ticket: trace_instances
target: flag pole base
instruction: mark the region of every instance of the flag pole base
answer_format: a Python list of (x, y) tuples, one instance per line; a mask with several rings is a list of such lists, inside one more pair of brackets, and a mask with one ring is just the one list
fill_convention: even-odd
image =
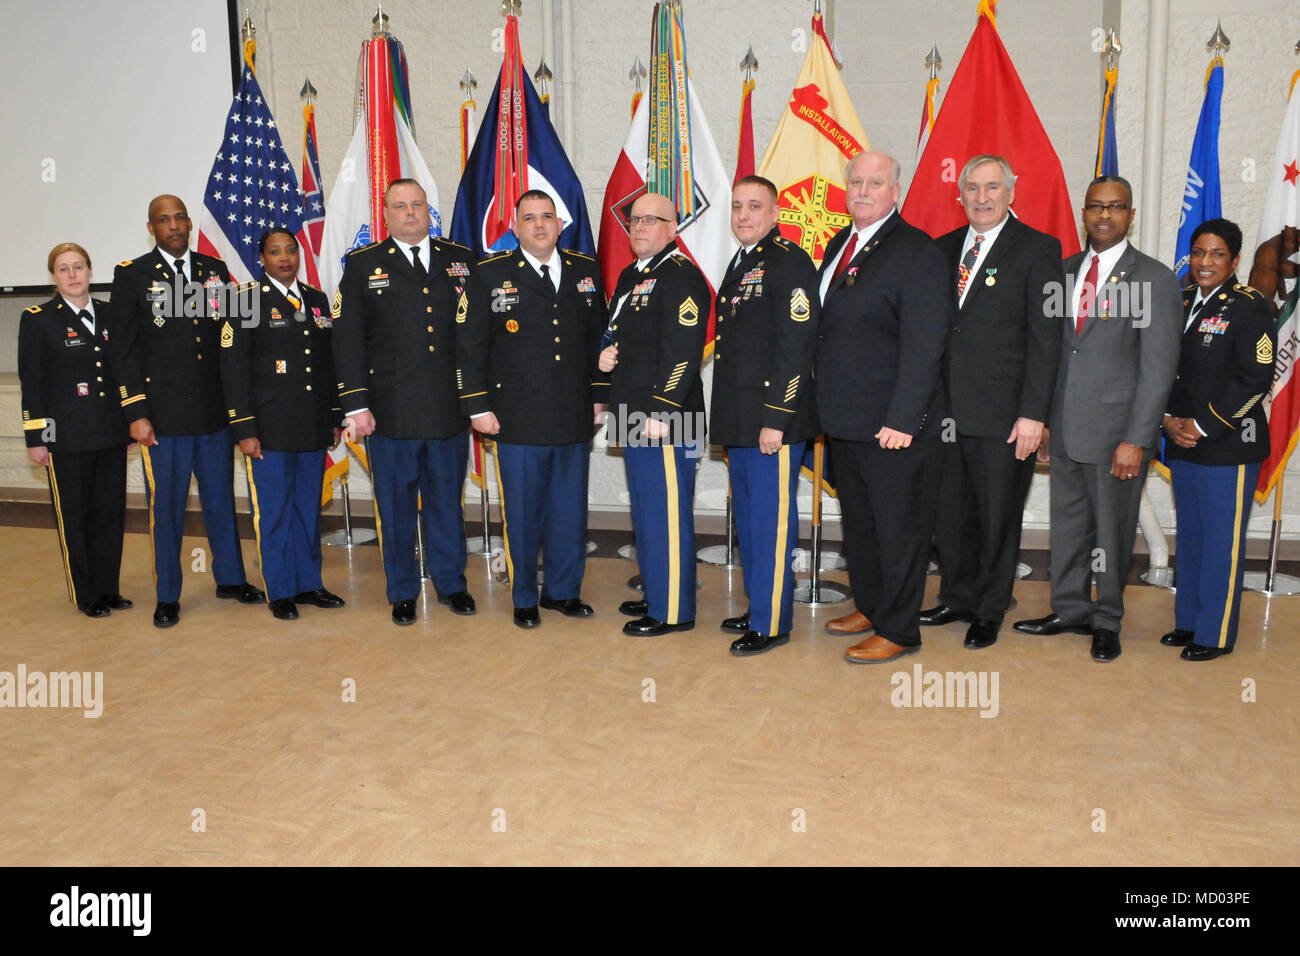
[(842, 603), (852, 595), (847, 583), (819, 581), (815, 594), (810, 580), (796, 586), (793, 595), (793, 603), (813, 608), (827, 607)]
[(1016, 566), (1016, 579), (1019, 580), (1029, 576), (1032, 572), (1032, 567), (1026, 563), (1018, 562)]
[(1269, 597), (1278, 596), (1289, 596), (1300, 594), (1300, 579), (1286, 574), (1273, 574), (1272, 589), (1268, 589), (1268, 572), (1249, 572), (1244, 575), (1243, 585), (1245, 589), (1261, 593)]
[(586, 552), (589, 556), (594, 553), (598, 550), (598, 546), (594, 541), (588, 540), (586, 543)]
[[(627, 583), (627, 587), (632, 590), (644, 593), (644, 584), (641, 575), (637, 574), (628, 579)], [(697, 578), (696, 583), (697, 591), (702, 588), (703, 584), (702, 579)]]
[(727, 569), (735, 569), (740, 567), (739, 563), (729, 563), (729, 557), (734, 558), (734, 548), (732, 556), (728, 555), (728, 548), (725, 544), (702, 547), (697, 553), (697, 560), (706, 564), (723, 567)]
[(321, 535), (321, 543), (326, 546), (347, 548), (375, 543), (378, 537), (375, 531), (364, 528), (352, 528), (349, 541), (349, 532), (344, 528)]
[(620, 558), (631, 561), (636, 561), (636, 549), (634, 544), (622, 545), (617, 549), (617, 553)]
[(1175, 592), (1174, 581), (1174, 568), (1170, 566), (1163, 567), (1150, 567), (1139, 576), (1142, 581), (1149, 585)]

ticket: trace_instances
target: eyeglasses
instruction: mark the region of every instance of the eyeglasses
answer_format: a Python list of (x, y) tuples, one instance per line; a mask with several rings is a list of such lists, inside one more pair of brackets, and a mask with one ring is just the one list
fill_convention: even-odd
[(1094, 214), (1099, 214), (1104, 211), (1108, 211), (1113, 214), (1115, 214), (1126, 211), (1130, 208), (1129, 204), (1122, 202), (1103, 203), (1095, 202), (1085, 203), (1083, 208), (1086, 212)]
[(672, 220), (651, 214), (645, 215), (633, 215), (629, 216), (629, 225), (634, 226), (641, 224), (652, 227), (661, 223), (667, 223)]

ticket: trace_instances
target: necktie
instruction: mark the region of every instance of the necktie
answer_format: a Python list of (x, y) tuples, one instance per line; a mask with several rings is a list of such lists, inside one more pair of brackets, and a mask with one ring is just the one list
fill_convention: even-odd
[(833, 285), (846, 270), (854, 255), (855, 255), (858, 235), (856, 231), (851, 234), (849, 239), (837, 264), (836, 269), (832, 277), (831, 284)]
[(968, 283), (979, 254), (979, 249), (985, 237), (981, 234), (977, 234), (974, 239), (974, 243), (967, 251), (958, 268), (958, 274), (957, 295), (960, 300)]
[(181, 258), (174, 259), (174, 265), (177, 275), (182, 282), (186, 282), (187, 278), (184, 272), (185, 259)]
[(294, 308), (297, 311), (301, 309), (301, 301), (291, 290), (286, 293), (286, 298)]
[(412, 256), (412, 263), (415, 270), (422, 278), (427, 278), (428, 273), (425, 265), (421, 262), (420, 255), (420, 246), (413, 246), (411, 250)]
[(94, 336), (95, 328), (94, 318), (88, 310), (83, 309), (78, 311), (78, 317), (90, 333)]
[(1097, 283), (1099, 275), (1099, 257), (1094, 253), (1087, 273), (1084, 279), (1076, 316), (1076, 336), (1080, 334), (1095, 301)]
[(551, 292), (555, 292), (555, 285), (551, 277), (549, 264), (544, 263), (540, 265), (540, 273), (542, 278)]
[(731, 265), (731, 270), (739, 269), (742, 260), (745, 253), (743, 245), (738, 251)]

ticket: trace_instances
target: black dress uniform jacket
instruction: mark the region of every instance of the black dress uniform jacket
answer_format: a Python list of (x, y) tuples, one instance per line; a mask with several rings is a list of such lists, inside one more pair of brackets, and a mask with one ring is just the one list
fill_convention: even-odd
[(110, 293), (114, 322), (110, 341), (111, 357), (118, 382), (118, 394), (128, 421), (148, 418), (159, 436), (208, 434), (224, 428), (227, 421), (220, 380), (218, 349), (221, 305), (229, 300), (231, 275), (219, 259), (192, 252), (190, 282), (204, 285), (204, 295), (179, 296), (172, 263), (157, 248), (139, 259), (118, 264)]
[[(702, 424), (704, 416), (703, 390), (700, 375), (711, 301), (707, 280), (697, 266), (678, 249), (675, 239), (639, 270), (635, 261), (621, 272), (610, 306), (611, 311), (617, 307), (620, 296), (629, 295), (610, 327), (619, 358), (612, 374), (609, 400), (612, 411), (618, 409), (629, 418), (639, 413), (647, 417), (673, 412), (683, 417), (694, 413)], [(663, 444), (680, 444), (684, 437), (674, 418), (670, 418), (671, 432)], [(689, 436), (702, 441), (702, 430)]]
[(458, 383), (462, 411), (468, 416), (490, 411), (497, 416), (501, 429), (494, 439), (510, 444), (570, 444), (589, 440), (593, 430), (593, 402), (606, 402), (608, 387), (593, 385), (598, 375), (596, 364), (607, 319), (604, 295), (596, 260), (573, 250), (560, 250), (560, 285), (557, 291), (551, 279), (543, 279), (518, 249), (481, 260), (471, 281), (468, 320), (457, 329)]
[[(830, 283), (820, 319), (815, 378), (817, 411), (827, 435), (854, 441), (871, 441), (883, 426), (920, 438), (937, 433), (946, 405), (939, 369), (953, 306), (942, 285), (926, 278), (947, 269), (942, 253), (929, 236), (893, 213), (882, 223), (866, 245), (857, 249), (846, 271)], [(837, 234), (827, 247), (825, 262), (832, 262), (854, 228), (850, 225)]]
[(24, 310), (20, 319), (18, 349), (24, 435), (27, 448), (45, 446), (60, 452), (86, 452), (126, 444), (130, 440), (109, 359), (107, 343), (110, 337), (110, 305), (94, 299), (95, 333), (90, 333), (60, 295), (47, 302)]
[(716, 303), (717, 322), (714, 351), (714, 377), (708, 429), (713, 443), (736, 447), (756, 447), (763, 426), (783, 431), (783, 443), (804, 441), (818, 434), (812, 391), (812, 357), (816, 343), (820, 307), (816, 267), (802, 248), (773, 230), (730, 267), (719, 287)]
[(983, 255), (970, 279), (964, 303), (957, 305), (957, 271), (969, 226), (963, 226), (935, 240), (944, 253), (954, 311), (944, 364), (946, 386), (958, 434), (1006, 439), (1018, 417), (1048, 423), (1060, 357), (1063, 322), (1044, 307), (1054, 291), (1065, 288), (1060, 240), (1029, 227), (1009, 215), (991, 249)]
[(299, 310), (264, 275), (240, 291), (241, 314), (255, 314), (247, 328), (244, 321), (232, 318), (222, 321), (220, 363), (230, 427), (235, 442), (256, 436), (265, 451), (302, 452), (329, 448), (333, 443), (333, 429), (342, 422), (330, 343), (331, 317), (329, 301), (323, 292), (300, 281), (298, 287), (303, 296)]
[(374, 417), (376, 432), (385, 437), (403, 439), (448, 438), (466, 430), (468, 423), (460, 407), (456, 381), (456, 335), (468, 320), (468, 288), (472, 270), (470, 249), (441, 238), (431, 238), (427, 278), (418, 275), (407, 252), (391, 238), (356, 250), (347, 256), (342, 280), (334, 301), (333, 353), (343, 412), (369, 407)]
[[(1270, 438), (1263, 400), (1273, 383), (1276, 328), (1264, 295), (1231, 277), (1213, 293), (1182, 337), (1179, 370), (1169, 398), (1169, 413), (1178, 418), (1193, 418), (1205, 434), (1192, 449), (1184, 449), (1172, 441), (1165, 442), (1165, 457), (1205, 465), (1240, 465), (1266, 460), (1270, 453)], [(1186, 294), (1185, 315), (1196, 299), (1194, 290)]]

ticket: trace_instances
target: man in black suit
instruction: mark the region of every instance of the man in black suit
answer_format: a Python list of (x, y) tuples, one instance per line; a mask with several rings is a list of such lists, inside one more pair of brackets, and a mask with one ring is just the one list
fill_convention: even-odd
[[(1155, 453), (1159, 427), (1178, 365), (1181, 294), (1173, 271), (1130, 245), (1126, 237), (1133, 217), (1131, 185), (1119, 176), (1102, 176), (1090, 183), (1082, 212), (1088, 247), (1065, 262), (1065, 272), (1073, 279), (1056, 318), (1062, 329), (1061, 361), (1050, 423), (1052, 613), (1042, 618), (1017, 622), (1013, 628), (1024, 633), (1092, 632), (1091, 658), (1104, 663), (1119, 657), (1124, 587), (1129, 568), (1140, 500), (1149, 458)], [(1092, 600), (1094, 574), (1099, 597)]]
[(890, 155), (869, 151), (852, 159), (846, 173), (846, 200), (853, 222), (830, 241), (822, 267), (819, 287), (822, 309), (815, 361), (815, 399), (822, 425), (833, 442), (848, 570), (858, 614), (873, 624), (876, 633), (844, 652), (853, 663), (882, 663), (920, 649), (919, 610), (923, 595), (937, 486), (939, 450), (938, 435), (945, 406), (940, 366), (952, 308), (942, 254), (932, 240), (897, 214), (899, 165)]
[(545, 571), (540, 607), (572, 617), (591, 617), (594, 609), (580, 599), (586, 559), (588, 474), (594, 414), (607, 401), (608, 382), (597, 383), (596, 363), (605, 326), (605, 300), (596, 260), (579, 252), (556, 249), (563, 226), (551, 196), (540, 190), (528, 190), (517, 200), (514, 227), (518, 248), (480, 261), (470, 286), (470, 312), (456, 339), (460, 404), (475, 430), (496, 440), (497, 474), (516, 625), (528, 629), (540, 625), (537, 571), (539, 548), (544, 555)]
[(109, 351), (123, 409), (130, 424), (130, 437), (140, 445), (150, 512), (150, 528), (157, 596), (154, 625), (166, 628), (178, 623), (182, 582), (180, 555), (185, 509), (192, 475), (196, 478), (212, 560), (217, 597), (249, 604), (263, 602), (265, 594), (247, 583), (236, 522), (233, 486), (234, 455), (221, 382), (218, 355), (222, 300), (229, 301), (232, 288), (229, 272), (220, 260), (188, 249), (192, 224), (183, 201), (173, 195), (161, 195), (150, 201), (148, 228), (158, 245), (141, 258), (120, 263), (115, 271), (110, 298), (113, 314)]
[(1062, 324), (1050, 314), (1049, 301), (1064, 288), (1060, 241), (1020, 223), (1009, 211), (1015, 196), (1015, 177), (1008, 162), (998, 155), (977, 155), (967, 162), (959, 178), (960, 200), (970, 223), (936, 240), (947, 258), (945, 274), (954, 311), (944, 363), (944, 377), (951, 404), (952, 422), (945, 427), (941, 486), (935, 540), (942, 574), (938, 605), (921, 613), (921, 624), (934, 626), (958, 620), (969, 622), (964, 647), (976, 649), (993, 645), (1012, 596), (1024, 505), (1051, 405), (1059, 357)]
[(471, 253), (466, 247), (429, 234), (431, 215), (424, 190), (414, 179), (394, 180), (385, 192), (385, 220), (391, 237), (350, 252), (335, 300), (331, 342), (343, 410), (356, 437), (372, 436), (369, 449), (382, 557), (394, 624), (414, 624), (421, 584), (416, 558), (416, 520), (422, 520), (427, 561), (439, 600), (460, 615), (476, 613), (464, 574), (467, 552), (463, 521), (462, 494), (468, 459), (468, 423), (460, 407), (456, 383), (455, 333), (467, 319)]

